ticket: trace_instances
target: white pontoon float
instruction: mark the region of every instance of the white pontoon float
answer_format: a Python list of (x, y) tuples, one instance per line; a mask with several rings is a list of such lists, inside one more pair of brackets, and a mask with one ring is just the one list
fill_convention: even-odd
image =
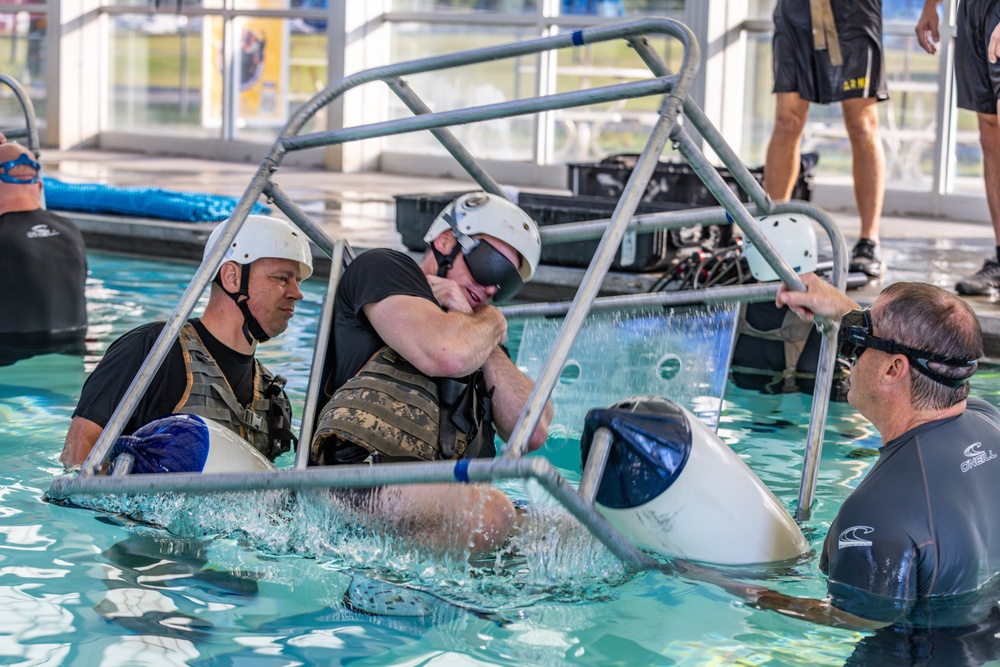
[[(685, 25), (669, 19), (645, 19), (618, 23), (366, 70), (331, 84), (295, 113), (258, 169), (216, 245), (202, 263), (79, 474), (57, 477), (50, 486), (49, 496), (62, 499), (76, 494), (193, 493), (271, 489), (364, 488), (399, 484), (485, 482), (514, 478), (535, 480), (622, 560), (635, 569), (657, 568), (659, 563), (624, 537), (595, 508), (594, 497), (612, 438), (598, 429), (578, 490), (568, 484), (545, 458), (522, 456), (587, 316), (590, 311), (704, 303), (763, 301), (774, 298), (777, 288), (774, 283), (598, 298), (599, 290), (626, 233), (727, 223), (727, 213), (790, 289), (803, 290), (805, 286), (757, 225), (753, 215), (798, 213), (819, 223), (830, 237), (833, 255), (832, 283), (842, 289), (845, 283), (847, 250), (841, 233), (821, 209), (802, 201), (774, 204), (688, 94), (701, 56), (695, 37)], [(506, 316), (565, 314), (559, 334), (501, 459), (325, 467), (306, 467), (320, 391), (320, 380), (332, 318), (333, 298), (343, 266), (354, 257), (345, 239), (332, 240), (281, 189), (273, 179), (288, 152), (428, 129), (486, 192), (508, 196), (449, 130), (449, 126), (652, 95), (665, 95), (661, 113), (610, 219), (542, 227), (543, 244), (602, 238), (571, 303), (533, 304), (504, 308)], [(124, 425), (222, 261), (224, 252), (262, 194), (307, 234), (332, 261), (328, 291), (318, 329), (294, 469), (263, 473), (122, 475), (98, 474)], [(623, 38), (654, 74), (650, 79), (456, 110), (432, 113), (402, 78), (409, 75), (587, 45)], [(634, 216), (642, 196), (668, 141), (681, 154), (721, 204), (717, 207)], [(384, 83), (416, 114), (412, 117), (304, 135), (298, 133), (319, 110), (359, 85), (378, 81)], [(836, 323), (821, 323), (824, 330), (798, 500), (797, 519), (807, 520), (813, 500), (835, 358)], [(725, 164), (753, 203), (747, 207), (736, 197), (687, 131), (694, 128)], [(645, 37), (667, 35), (683, 46), (682, 67), (674, 75)]]

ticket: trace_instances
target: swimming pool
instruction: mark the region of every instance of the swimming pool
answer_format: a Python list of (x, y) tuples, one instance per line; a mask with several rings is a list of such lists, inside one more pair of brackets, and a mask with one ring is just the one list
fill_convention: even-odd
[[(529, 502), (527, 529), (513, 552), (469, 565), (413, 552), (404, 543), (345, 522), (321, 501), (289, 503), (279, 494), (143, 501), (143, 518), (169, 525), (169, 531), (135, 523), (125, 516), (46, 503), (42, 495), (62, 469), (57, 457), (83, 379), (112, 340), (133, 325), (168, 316), (194, 272), (194, 265), (90, 254), (88, 354), (82, 359), (47, 355), (0, 370), (0, 659), (5, 664), (60, 665), (292, 665), (296, 664), (417, 665), (841, 665), (866, 634), (811, 625), (744, 606), (715, 587), (654, 572), (632, 575), (537, 489), (514, 483), (504, 489)], [(730, 387), (719, 431), (787, 507), (792, 508), (798, 491), (801, 449), (806, 437), (810, 397), (799, 395), (766, 396)], [(845, 404), (831, 404), (813, 516), (803, 527), (813, 549), (818, 550), (838, 506), (871, 465), (879, 441), (875, 430)], [(320, 301), (321, 281), (310, 281), (288, 332), (260, 348), (261, 359), (287, 376), (291, 396), (300, 414)], [(813, 553), (794, 567), (745, 577), (793, 595), (823, 597), (826, 587)], [(373, 615), (360, 608), (399, 609), (396, 589), (381, 590), (378, 582), (409, 584), (428, 592), (403, 601), (415, 615)], [(977, 375), (973, 392), (1000, 405), (999, 373), (992, 367)], [(576, 445), (573, 424), (554, 431), (547, 447), (558, 462)], [(104, 509), (131, 511), (137, 506), (108, 503)]]

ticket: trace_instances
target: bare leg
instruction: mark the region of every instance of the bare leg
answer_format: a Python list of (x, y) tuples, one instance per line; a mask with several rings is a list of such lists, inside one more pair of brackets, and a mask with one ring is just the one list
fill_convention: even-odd
[(883, 206), (885, 186), (885, 160), (884, 149), (879, 135), (877, 103), (874, 98), (854, 98), (842, 101), (842, 106), (846, 128), (851, 142), (855, 197), (861, 223), (860, 237), (870, 239), (876, 242), (879, 240), (879, 225)]
[(996, 245), (1000, 246), (1000, 125), (997, 115), (977, 113), (983, 159), (983, 169), (986, 197), (996, 241)]
[(800, 145), (803, 129), (808, 116), (809, 102), (803, 99), (796, 93), (777, 93), (775, 124), (767, 150), (764, 171), (764, 189), (774, 202), (789, 200), (800, 171)]
[(464, 555), (493, 551), (503, 544), (513, 524), (516, 512), (511, 501), (502, 491), (485, 484), (418, 484), (384, 488), (373, 497), (375, 503), (370, 509), (395, 525), (400, 535), (436, 552)]

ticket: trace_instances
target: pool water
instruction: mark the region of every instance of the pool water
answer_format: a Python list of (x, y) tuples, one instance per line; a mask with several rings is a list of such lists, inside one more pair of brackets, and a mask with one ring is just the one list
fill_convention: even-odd
[[(376, 527), (353, 522), (318, 494), (229, 494), (195, 498), (81, 499), (99, 510), (50, 504), (42, 498), (52, 479), (63, 472), (57, 458), (83, 380), (115, 337), (139, 323), (168, 317), (196, 266), (93, 253), (88, 288), (90, 327), (85, 358), (41, 356), (0, 370), (0, 663), (30, 665), (563, 665), (841, 665), (866, 634), (823, 627), (748, 608), (713, 586), (656, 572), (632, 574), (538, 488), (516, 482), (503, 485), (513, 497), (528, 501), (524, 532), (502, 553), (469, 564), (421, 553)], [(879, 441), (876, 431), (846, 404), (833, 403), (830, 410), (813, 515), (802, 527), (814, 551), (795, 565), (737, 574), (792, 595), (822, 597), (826, 591), (816, 555), (839, 505), (873, 463)], [(797, 498), (802, 448), (806, 438), (810, 396), (766, 396), (728, 386), (719, 432), (791, 511)], [(324, 284), (310, 281), (287, 334), (260, 347), (260, 359), (287, 376), (290, 396), (300, 414)], [(579, 430), (567, 422), (554, 431), (547, 448), (557, 462), (571, 461)], [(974, 393), (1000, 405), (998, 369), (988, 368), (975, 377)]]

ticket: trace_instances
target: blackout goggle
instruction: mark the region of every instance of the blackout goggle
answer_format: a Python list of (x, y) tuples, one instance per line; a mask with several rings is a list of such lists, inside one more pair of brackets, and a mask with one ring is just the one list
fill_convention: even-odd
[[(0, 164), (0, 181), (12, 184), (30, 184), (37, 183), (39, 179), (40, 164), (36, 161), (32, 159), (26, 154), (22, 154), (17, 158)], [(10, 171), (15, 168), (22, 165), (26, 165), (35, 171), (34, 176), (27, 178), (22, 178), (11, 175)]]
[(487, 241), (462, 235), (461, 244), (463, 256), (472, 278), (480, 285), (484, 287), (496, 286), (497, 290), (492, 299), (494, 303), (503, 304), (515, 296), (523, 286), (523, 281), (517, 267), (512, 264), (509, 259)]
[(955, 367), (976, 367), (979, 360), (960, 359), (911, 348), (893, 341), (873, 336), (870, 308), (851, 310), (843, 316), (838, 334), (838, 355), (853, 364), (864, 351), (869, 348), (892, 354), (903, 354), (919, 372), (937, 382), (949, 387), (957, 387), (966, 383), (968, 379), (956, 379), (946, 377), (929, 368), (928, 363), (933, 362)]

